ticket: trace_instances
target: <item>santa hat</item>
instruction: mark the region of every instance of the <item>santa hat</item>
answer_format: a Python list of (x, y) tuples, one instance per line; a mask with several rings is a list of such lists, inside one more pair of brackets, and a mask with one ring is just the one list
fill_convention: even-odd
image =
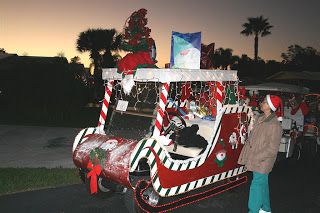
[(283, 117), (283, 107), (281, 98), (277, 96), (273, 95), (267, 95), (266, 98), (267, 102), (270, 107), (272, 111), (276, 112), (276, 114), (278, 118), (279, 121), (282, 121)]

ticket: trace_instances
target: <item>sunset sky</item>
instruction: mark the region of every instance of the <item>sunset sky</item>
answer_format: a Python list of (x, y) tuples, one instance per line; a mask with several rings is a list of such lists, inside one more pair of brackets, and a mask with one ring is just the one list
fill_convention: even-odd
[(311, 46), (320, 51), (320, 14), (319, 9), (320, 1), (314, 0), (270, 0), (266, 1), (260, 0), (192, 0), (188, 1), (177, 0), (56, 0), (0, 0), (0, 48), (4, 48), (9, 53), (15, 53), (19, 55), (40, 56), (55, 56), (62, 51), (68, 59), (78, 55), (87, 68), (90, 63), (89, 54), (83, 54), (76, 51), (76, 40), (80, 32), (84, 31), (90, 28), (114, 28), (120, 32), (131, 13), (141, 8), (146, 8), (148, 12), (147, 17), (149, 21), (148, 26), (152, 30), (151, 35), (156, 42), (158, 66), (163, 67), (170, 59), (171, 32), (176, 31), (184, 33), (202, 31), (202, 43), (208, 44), (215, 41), (216, 49), (220, 47), (233, 49), (236, 55), (246, 54), (253, 59), (253, 37), (246, 37), (240, 34), (243, 23), (247, 21), (247, 17), (255, 17), (261, 15), (269, 19), (270, 24), (274, 26), (270, 35), (259, 40), (259, 56), (265, 60), (281, 60), (281, 53), (286, 52), (289, 45), (298, 44), (304, 47)]

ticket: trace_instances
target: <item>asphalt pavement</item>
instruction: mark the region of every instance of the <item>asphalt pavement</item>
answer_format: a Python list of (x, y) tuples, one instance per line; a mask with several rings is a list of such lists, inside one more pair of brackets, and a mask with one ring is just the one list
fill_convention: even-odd
[[(93, 197), (88, 194), (83, 184), (76, 185), (21, 193), (0, 196), (0, 204), (1, 212), (10, 212), (14, 213), (21, 212), (40, 213), (44, 212), (49, 213), (96, 213), (109, 212), (111, 213), (128, 212), (124, 204), (124, 200), (123, 195), (109, 193), (103, 198)], [(270, 187), (271, 204), (273, 213), (320, 213), (320, 159), (310, 161), (302, 160), (298, 162), (288, 160), (284, 160), (277, 164), (271, 173), (269, 181)], [(172, 212), (184, 213), (188, 212), (215, 213), (243, 213), (247, 212), (247, 205), (249, 186), (251, 179), (251, 175), (249, 172), (249, 182), (235, 189), (230, 190), (221, 194), (175, 210)]]
[(80, 130), (79, 128), (46, 127), (38, 126), (26, 126), (4, 125), (0, 125), (0, 168), (9, 167), (24, 167), (35, 168), (39, 167), (54, 168), (58, 167), (69, 168), (75, 168), (72, 159), (72, 145), (75, 137)]

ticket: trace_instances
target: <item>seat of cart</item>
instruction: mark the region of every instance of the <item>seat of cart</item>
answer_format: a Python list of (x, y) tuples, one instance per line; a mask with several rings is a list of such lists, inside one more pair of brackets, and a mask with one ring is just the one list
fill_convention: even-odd
[[(205, 138), (205, 140), (209, 143), (211, 137), (214, 131), (214, 121), (205, 120), (198, 118), (197, 118), (189, 120), (185, 120), (188, 127), (194, 124), (195, 124), (199, 126), (199, 131), (196, 133)], [(172, 154), (179, 155), (192, 158), (198, 156), (203, 150), (202, 148), (196, 147), (186, 147), (182, 145), (176, 144), (172, 144), (168, 146), (166, 146), (167, 151)]]

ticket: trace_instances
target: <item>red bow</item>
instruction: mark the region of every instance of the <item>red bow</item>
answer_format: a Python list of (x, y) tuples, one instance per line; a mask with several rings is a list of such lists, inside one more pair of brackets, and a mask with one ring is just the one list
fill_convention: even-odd
[(88, 180), (90, 177), (90, 188), (91, 194), (97, 193), (97, 176), (100, 175), (101, 171), (101, 166), (99, 164), (95, 166), (94, 167), (92, 163), (90, 160), (87, 166), (88, 169), (92, 169), (91, 170), (87, 175)]

